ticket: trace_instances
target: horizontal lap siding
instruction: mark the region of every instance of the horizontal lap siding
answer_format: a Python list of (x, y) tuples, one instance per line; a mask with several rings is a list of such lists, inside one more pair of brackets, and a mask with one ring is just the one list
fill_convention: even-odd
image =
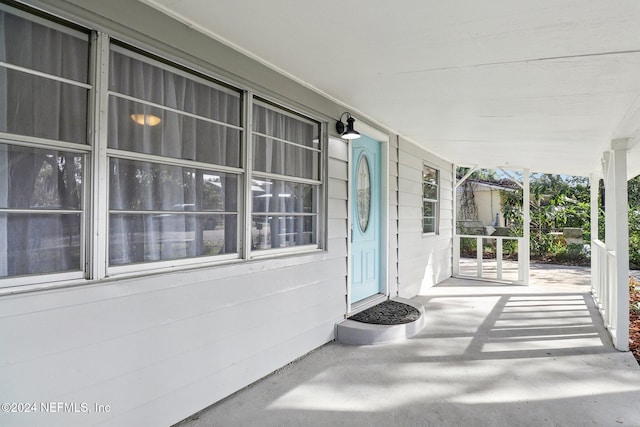
[[(103, 422), (107, 425), (167, 425), (189, 416), (333, 339), (335, 325), (345, 314), (347, 250), (346, 150), (329, 145), (327, 251), (177, 272), (0, 298), (0, 331), (2, 350), (0, 354), (0, 395), (1, 401), (32, 402), (93, 402), (112, 405), (109, 413), (89, 415), (86, 425)], [(77, 425), (80, 414), (30, 414), (28, 424)], [(2, 425), (25, 424), (24, 414), (7, 414)]]
[[(0, 300), (0, 312), (6, 304), (23, 314), (0, 318), (3, 351), (0, 355), (0, 380), (3, 400), (20, 401), (87, 401), (110, 404), (113, 410), (103, 418), (120, 426), (119, 418), (131, 410), (144, 415), (145, 425), (163, 425), (167, 418), (156, 418), (157, 413), (138, 410), (159, 399), (185, 390), (206, 378), (206, 395), (190, 395), (193, 404), (187, 412), (176, 406), (172, 419), (177, 421), (229, 394), (332, 339), (334, 324), (342, 318), (344, 310), (346, 263), (342, 249), (336, 259), (326, 255), (307, 258), (309, 263), (280, 269), (162, 288), (176, 275), (159, 276), (153, 279), (163, 290), (136, 292), (134, 283), (113, 282), (103, 286), (107, 288), (130, 287), (132, 295), (109, 298), (99, 297), (89, 303), (91, 290), (77, 289), (83, 295), (81, 304), (74, 303), (74, 292), (67, 292), (67, 304), (29, 312), (27, 298)], [(73, 415), (60, 414), (54, 418), (43, 416), (48, 425), (73, 425)], [(44, 307), (51, 291), (32, 296)], [(233, 383), (222, 379), (231, 368), (237, 371)], [(259, 356), (270, 351), (277, 365)], [(190, 281), (191, 272), (181, 272), (182, 280)], [(313, 331), (312, 339), (305, 334)]]
[[(336, 256), (342, 257), (343, 266), (341, 270), (344, 274), (344, 287), (342, 295), (344, 299), (343, 303), (346, 304), (346, 289), (347, 262), (346, 261), (348, 251), (347, 247), (348, 231), (348, 144), (342, 140), (331, 138), (329, 141), (328, 160), (328, 172), (329, 176), (328, 185), (328, 240), (327, 249)], [(344, 308), (346, 313), (346, 305), (342, 308)]]
[[(452, 165), (407, 141), (400, 140), (398, 155), (398, 276), (400, 296), (411, 297), (420, 294), (423, 290), (436, 284), (451, 276), (451, 248), (453, 208), (452, 199)], [(440, 171), (440, 194), (439, 235), (422, 235), (422, 166), (424, 162)]]

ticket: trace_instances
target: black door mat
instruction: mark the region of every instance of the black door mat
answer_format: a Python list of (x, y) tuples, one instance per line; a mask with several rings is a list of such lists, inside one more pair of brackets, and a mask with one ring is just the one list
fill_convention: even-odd
[(364, 323), (384, 325), (394, 325), (410, 323), (416, 321), (420, 316), (420, 312), (415, 308), (409, 305), (395, 301), (388, 300), (369, 308), (348, 318), (348, 319)]

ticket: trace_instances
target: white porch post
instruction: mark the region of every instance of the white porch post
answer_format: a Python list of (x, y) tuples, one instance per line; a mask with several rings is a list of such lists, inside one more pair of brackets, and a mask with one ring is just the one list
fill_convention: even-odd
[(627, 168), (626, 162), (629, 139), (613, 140), (609, 154), (606, 176), (605, 199), (606, 199), (605, 214), (606, 225), (605, 230), (605, 242), (607, 251), (612, 255), (610, 269), (612, 270), (609, 276), (611, 281), (611, 312), (609, 317), (611, 321), (610, 330), (616, 349), (623, 351), (628, 351), (629, 328), (628, 275), (629, 277), (628, 226)]
[(521, 248), (519, 248), (519, 257), (522, 257), (521, 268), (519, 280), (525, 285), (529, 285), (530, 275), (530, 169), (524, 169), (523, 172), (523, 243)]
[(457, 226), (457, 189), (459, 185), (457, 181), (457, 173), (456, 175), (457, 168), (456, 164), (453, 164), (451, 173), (453, 185), (452, 188), (452, 209), (453, 213), (452, 218), (452, 228), (453, 232), (452, 234), (453, 238), (452, 251), (452, 275), (455, 277), (460, 275), (460, 238), (458, 237)]
[(591, 289), (592, 293), (597, 292), (597, 278), (601, 272), (598, 271), (597, 254), (594, 245), (594, 241), (599, 239), (599, 205), (598, 201), (599, 197), (599, 183), (600, 177), (593, 172), (590, 176), (590, 229), (591, 239), (590, 243), (591, 253)]

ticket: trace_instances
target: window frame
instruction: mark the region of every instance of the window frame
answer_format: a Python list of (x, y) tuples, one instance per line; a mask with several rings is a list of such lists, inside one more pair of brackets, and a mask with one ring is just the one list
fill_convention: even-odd
[[(421, 228), (423, 236), (430, 236), (439, 235), (440, 203), (440, 186), (441, 170), (426, 162), (423, 162), (421, 186), (422, 190), (422, 202), (421, 209), (422, 211)], [(428, 168), (436, 174), (435, 184), (427, 183), (434, 186), (436, 190), (436, 198), (425, 197), (425, 184), (427, 184), (425, 180), (426, 175), (424, 171)], [(425, 203), (433, 203), (433, 215), (426, 215), (425, 209), (424, 207)], [(425, 231), (425, 219), (433, 219), (433, 231)]]
[[(246, 230), (248, 259), (254, 259), (299, 253), (305, 253), (322, 249), (326, 246), (324, 242), (326, 213), (325, 190), (327, 179), (325, 175), (326, 153), (327, 140), (325, 123), (319, 120), (313, 120), (308, 113), (286, 107), (281, 103), (255, 93), (251, 93), (248, 108), (250, 115), (247, 136), (247, 149), (249, 156), (246, 163), (248, 172), (247, 183), (252, 183), (254, 178), (287, 182), (297, 184), (307, 184), (315, 186), (317, 190), (315, 212), (308, 214), (292, 213), (266, 213), (281, 216), (302, 216), (315, 218), (315, 243), (285, 247), (260, 249), (251, 249), (252, 244), (253, 202), (250, 184), (247, 189), (247, 211)], [(253, 142), (254, 135), (296, 146), (318, 153), (318, 180), (268, 172), (258, 171), (253, 167), (254, 154)], [(253, 130), (253, 108), (255, 104), (312, 125), (318, 125), (319, 148), (308, 147), (280, 138), (267, 135)]]
[[(0, 213), (59, 214), (71, 214), (76, 213), (80, 215), (79, 245), (80, 251), (79, 269), (59, 272), (39, 273), (34, 273), (16, 276), (6, 276), (0, 277), (0, 290), (14, 286), (33, 285), (40, 285), (44, 283), (72, 282), (85, 279), (88, 255), (86, 250), (89, 240), (87, 225), (87, 219), (89, 215), (89, 193), (91, 182), (89, 163), (91, 150), (87, 146), (83, 147), (76, 144), (66, 142), (58, 146), (57, 141), (0, 132), (0, 144), (11, 146), (60, 151), (81, 155), (83, 159), (83, 166), (82, 177), (83, 181), (82, 198), (79, 210), (65, 209), (34, 209), (0, 208)], [(11, 134), (11, 138), (6, 137)]]
[[(327, 203), (328, 119), (321, 114), (306, 107), (287, 101), (280, 95), (255, 91), (249, 83), (240, 83), (241, 80), (220, 76), (214, 67), (197, 66), (189, 57), (173, 51), (167, 45), (161, 48), (153, 47), (139, 39), (129, 41), (110, 30), (102, 33), (95, 24), (80, 25), (25, 6), (14, 9), (21, 17), (69, 32), (86, 34), (89, 43), (88, 72), (87, 83), (79, 84), (87, 90), (87, 137), (83, 144), (0, 132), (0, 143), (73, 152), (83, 156), (83, 184), (80, 217), (81, 236), (80, 247), (80, 267), (79, 271), (0, 277), (0, 294), (90, 283), (112, 277), (132, 277), (198, 267), (213, 267), (254, 260), (326, 251)], [(237, 175), (237, 230), (238, 252), (230, 254), (200, 256), (118, 265), (109, 265), (109, 216), (113, 211), (109, 205), (109, 166), (112, 158), (121, 158)], [(217, 89), (225, 88), (240, 97), (239, 125), (240, 163), (238, 167), (132, 152), (108, 147), (109, 99), (113, 96), (109, 86), (109, 55), (113, 45), (128, 55), (165, 66), (169, 71), (200, 83), (211, 84)], [(297, 212), (313, 218), (315, 238), (311, 244), (257, 250), (252, 248), (252, 202), (251, 185), (254, 174), (258, 178), (313, 185), (315, 190), (312, 212)], [(318, 147), (298, 145), (318, 153), (318, 180), (256, 171), (253, 164), (253, 102), (262, 104), (278, 112), (318, 126)], [(2, 3), (0, 8), (14, 10), (13, 6)], [(68, 83), (67, 79), (53, 76), (54, 80)], [(259, 136), (281, 139), (256, 132)], [(153, 104), (141, 99), (135, 102)], [(34, 71), (35, 75), (47, 74)], [(212, 210), (213, 215), (220, 213)]]
[[(239, 125), (229, 124), (188, 112), (116, 92), (106, 87), (106, 92), (102, 93), (106, 107), (101, 112), (104, 123), (109, 123), (109, 110), (108, 103), (110, 98), (133, 100), (144, 105), (152, 105), (169, 112), (238, 130), (240, 134), (240, 166), (238, 167), (172, 157), (108, 147), (108, 135), (104, 132), (99, 143), (105, 148), (105, 167), (108, 171), (112, 159), (118, 159), (215, 172), (237, 175), (237, 202), (236, 211), (227, 214), (236, 214), (238, 222), (236, 237), (237, 252), (228, 254), (206, 255), (123, 264), (110, 264), (110, 248), (109, 219), (112, 214), (126, 214), (134, 211), (112, 209), (109, 205), (109, 187), (110, 177), (107, 172), (105, 187), (107, 211), (105, 229), (105, 259), (106, 273), (110, 276), (160, 270), (173, 267), (182, 267), (208, 265), (216, 265), (226, 261), (234, 261), (243, 257), (243, 214), (244, 210), (243, 183), (246, 178), (246, 171), (243, 164), (243, 153), (245, 149), (246, 118), (244, 116), (244, 104), (246, 97), (245, 92), (238, 88), (234, 90), (229, 85), (195, 71), (190, 71), (176, 62), (161, 59), (152, 53), (144, 53), (139, 49), (114, 39), (107, 35), (102, 36), (108, 40), (106, 51), (102, 53), (106, 57), (104, 66), (108, 76), (110, 53), (114, 51), (142, 62), (204, 85), (239, 96)], [(142, 215), (154, 212), (141, 210), (135, 212)], [(225, 214), (220, 212), (212, 211), (210, 215)]]
[[(188, 257), (159, 260), (144, 262), (134, 262), (126, 264), (110, 264), (110, 257), (109, 246), (110, 242), (109, 225), (109, 219), (111, 215), (135, 215), (164, 214), (176, 214), (187, 216), (185, 211), (179, 213), (169, 210), (130, 210), (112, 209), (107, 205), (107, 214), (106, 255), (105, 261), (107, 266), (107, 271), (110, 276), (152, 270), (157, 270), (166, 267), (198, 265), (208, 263), (219, 263), (224, 261), (235, 260), (241, 257), (241, 229), (242, 201), (239, 197), (236, 212), (218, 211), (208, 211), (207, 215), (231, 215), (235, 213), (238, 218), (238, 226), (236, 232), (236, 239), (239, 251), (235, 253), (225, 254), (192, 256)], [(109, 152), (107, 163), (108, 168), (112, 159), (125, 160), (148, 163), (152, 163), (164, 166), (187, 168), (212, 172), (231, 173), (214, 169), (208, 164), (187, 161), (165, 162), (166, 158), (160, 161), (154, 155), (153, 160), (142, 153), (140, 157), (131, 155), (131, 151), (126, 154), (119, 153)], [(237, 173), (232, 173), (237, 176), (236, 191), (241, 195), (243, 176)], [(107, 194), (109, 194), (109, 184), (107, 180)], [(200, 210), (193, 214), (203, 215)]]
[(0, 143), (9, 147), (19, 147), (66, 152), (72, 154), (76, 154), (82, 157), (82, 188), (79, 209), (13, 208), (0, 208), (0, 213), (7, 214), (79, 214), (79, 264), (77, 270), (42, 273), (30, 273), (21, 275), (0, 277), (0, 292), (18, 286), (32, 285), (37, 288), (50, 283), (54, 285), (81, 282), (85, 281), (89, 254), (86, 249), (90, 244), (91, 238), (89, 234), (88, 219), (91, 215), (91, 189), (93, 181), (91, 171), (93, 148), (91, 135), (92, 129), (92, 113), (95, 84), (91, 70), (94, 56), (94, 44), (91, 30), (81, 26), (21, 5), (0, 3), (0, 10), (37, 24), (71, 36), (86, 39), (88, 47), (87, 54), (87, 71), (86, 82), (76, 80), (8, 62), (0, 61), (0, 68), (15, 71), (62, 84), (87, 90), (87, 106), (84, 116), (86, 131), (83, 142), (76, 142), (52, 139), (45, 137), (5, 132), (0, 132)]

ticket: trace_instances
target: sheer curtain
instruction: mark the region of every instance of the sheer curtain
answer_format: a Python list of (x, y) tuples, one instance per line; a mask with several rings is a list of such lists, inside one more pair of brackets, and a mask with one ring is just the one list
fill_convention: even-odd
[[(120, 150), (121, 154), (110, 160), (110, 263), (114, 265), (238, 252), (237, 220), (238, 178), (236, 174), (215, 172), (215, 165), (241, 167), (240, 93), (219, 87), (149, 59), (130, 53), (116, 45), (111, 52), (110, 69), (110, 88), (115, 94), (110, 97), (108, 144), (110, 148)], [(151, 162), (125, 160), (128, 151), (159, 156)], [(156, 123), (136, 123), (131, 117), (135, 114), (155, 117)], [(182, 160), (211, 165), (211, 169), (192, 168), (186, 163), (181, 166)], [(177, 159), (179, 164), (165, 164), (162, 158)]]
[[(75, 270), (80, 270), (80, 231), (83, 155), (36, 147), (30, 148), (0, 144), (0, 276), (9, 276)], [(12, 134), (44, 138), (82, 144), (86, 143), (87, 89), (81, 86), (0, 66), (0, 131)], [(71, 30), (66, 31), (28, 20), (26, 14), (3, 7), (0, 11), (0, 61), (85, 84), (88, 70), (88, 36)]]
[[(253, 193), (253, 203), (252, 207), (254, 234), (254, 248), (259, 249), (286, 247), (316, 243), (315, 224), (317, 209), (317, 194), (319, 185), (296, 182), (296, 178), (319, 181), (319, 125), (294, 117), (292, 113), (282, 112), (256, 102), (253, 110), (254, 130), (257, 134), (253, 135), (254, 161), (254, 173), (258, 178), (261, 172), (265, 173), (264, 184), (255, 186)], [(287, 180), (271, 179), (265, 174), (273, 174), (291, 177), (291, 181)], [(269, 231), (262, 231), (266, 226)]]

